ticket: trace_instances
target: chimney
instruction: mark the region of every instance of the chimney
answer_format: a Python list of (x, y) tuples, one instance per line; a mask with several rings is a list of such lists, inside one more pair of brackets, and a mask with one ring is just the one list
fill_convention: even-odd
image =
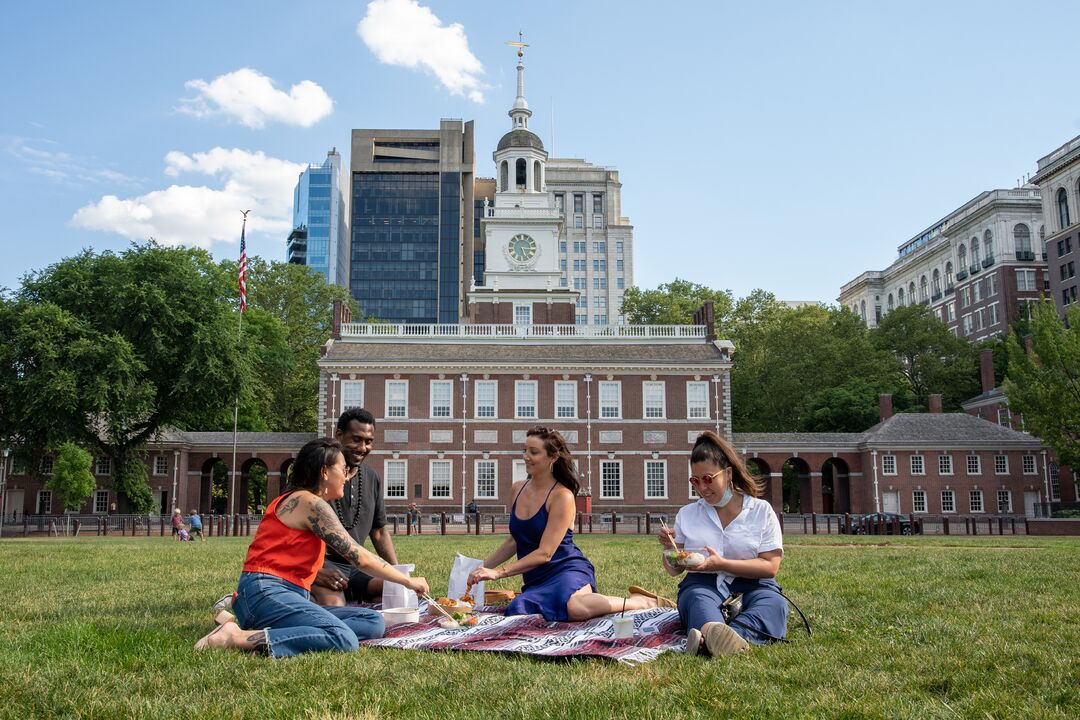
[(993, 355), (992, 349), (988, 348), (981, 351), (980, 356), (980, 372), (981, 376), (982, 392), (986, 393), (992, 391), (995, 387)]
[(885, 421), (892, 417), (893, 411), (892, 394), (879, 394), (879, 405), (880, 421)]
[(707, 341), (715, 341), (717, 338), (715, 330), (714, 311), (714, 304), (711, 300), (705, 302), (698, 310), (693, 313), (693, 323), (696, 325), (706, 325)]
[(941, 414), (943, 405), (942, 396), (940, 393), (929, 394), (928, 405), (929, 412), (933, 414)]
[(333, 301), (332, 318), (332, 329), (331, 338), (336, 339), (341, 339), (341, 325), (352, 321), (351, 312), (345, 302), (339, 299)]

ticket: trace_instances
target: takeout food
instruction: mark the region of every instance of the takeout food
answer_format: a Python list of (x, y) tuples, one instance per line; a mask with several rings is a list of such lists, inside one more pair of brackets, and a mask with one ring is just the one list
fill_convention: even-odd
[(493, 589), (485, 591), (484, 596), (484, 605), (493, 606), (501, 606), (509, 604), (517, 595), (513, 590), (503, 589)]
[[(474, 609), (471, 604), (459, 601), (456, 601), (446, 597), (436, 597), (433, 602), (449, 614), (458, 613), (469, 613)], [(429, 614), (443, 616), (433, 604), (429, 603), (427, 610)]]
[(668, 563), (674, 567), (693, 567), (701, 564), (705, 561), (706, 557), (703, 549), (695, 548), (685, 548), (681, 549), (672, 549), (664, 551), (664, 556)]

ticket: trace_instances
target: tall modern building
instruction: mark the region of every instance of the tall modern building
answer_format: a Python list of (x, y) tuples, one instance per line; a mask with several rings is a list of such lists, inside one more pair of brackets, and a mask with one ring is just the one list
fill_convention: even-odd
[(351, 164), (351, 241), (349, 287), (363, 317), (398, 323), (457, 323), (466, 316), (466, 295), (473, 274), (474, 202), (474, 154), (473, 123), (443, 119), (438, 130), (353, 130)]
[(1078, 290), (1080, 278), (1077, 273), (1080, 268), (1080, 135), (1039, 160), (1032, 182), (1038, 184), (1042, 192), (1043, 212), (1050, 227), (1045, 237), (1040, 235), (1039, 249), (1048, 263), (1049, 283), (1048, 290), (1063, 318), (1067, 307), (1078, 302)]
[(301, 173), (294, 192), (293, 229), (287, 240), (286, 260), (291, 263), (306, 265), (321, 273), (329, 283), (347, 286), (349, 264), (348, 241), (348, 214), (344, 188), (343, 168), (340, 154), (334, 149), (328, 152), (326, 161), (320, 165), (312, 164)]
[(959, 336), (977, 341), (1006, 332), (1010, 323), (1027, 311), (1027, 303), (1036, 302), (1047, 286), (1045, 255), (1036, 251), (1036, 239), (1043, 236), (1043, 210), (1038, 187), (1027, 185), (1013, 189), (985, 191), (898, 247), (898, 257), (886, 270), (865, 272), (842, 286), (838, 301), (861, 317), (869, 327), (874, 327), (896, 306), (924, 304)]

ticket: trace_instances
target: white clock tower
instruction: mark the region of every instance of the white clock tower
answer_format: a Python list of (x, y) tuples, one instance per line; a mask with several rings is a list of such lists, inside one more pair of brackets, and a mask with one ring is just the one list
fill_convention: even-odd
[(497, 170), (497, 186), (493, 205), (485, 205), (482, 220), (482, 230), (485, 241), (485, 265), (484, 286), (472, 288), (469, 294), (473, 322), (560, 324), (573, 324), (577, 293), (561, 286), (558, 246), (562, 217), (545, 185), (545, 166), (548, 156), (539, 137), (528, 129), (528, 120), (532, 114), (524, 96), (524, 66), (522, 62), (524, 42), (509, 43), (518, 48), (517, 79), (517, 96), (509, 113), (512, 129), (501, 138), (493, 155)]

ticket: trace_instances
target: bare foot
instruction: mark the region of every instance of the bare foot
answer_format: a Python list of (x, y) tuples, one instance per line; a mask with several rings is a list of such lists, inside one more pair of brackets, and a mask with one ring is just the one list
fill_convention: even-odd
[(230, 621), (222, 624), (198, 641), (195, 645), (195, 650), (199, 651), (211, 648), (225, 649), (238, 646), (237, 639), (243, 636), (243, 632), (235, 622)]
[(628, 598), (628, 600), (632, 600), (636, 609), (650, 609), (658, 607), (658, 601), (653, 597), (636, 593), (631, 593)]

